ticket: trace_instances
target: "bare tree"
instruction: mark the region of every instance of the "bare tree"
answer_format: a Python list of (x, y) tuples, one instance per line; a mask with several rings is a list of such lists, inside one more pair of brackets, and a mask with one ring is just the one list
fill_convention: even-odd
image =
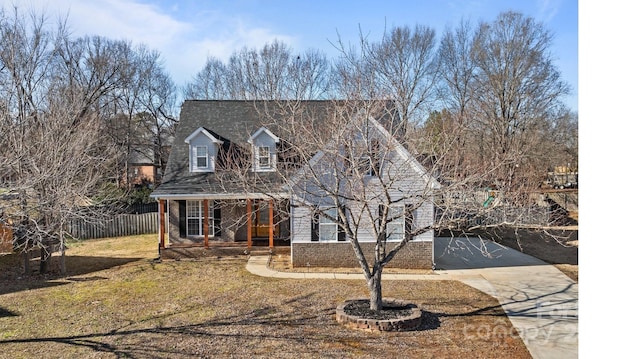
[(85, 51), (75, 43), (70, 41), (63, 23), (53, 32), (45, 27), (45, 18), (32, 13), (28, 18), (16, 9), (12, 17), (1, 17), (0, 30), (3, 34), (0, 52), (0, 91), (3, 95), (0, 110), (0, 167), (3, 171), (0, 187), (11, 195), (9, 200), (0, 201), (0, 210), (11, 224), (18, 236), (17, 246), (25, 252), (34, 246), (41, 249), (41, 272), (47, 272), (50, 255), (55, 248), (59, 248), (62, 254), (61, 271), (65, 273), (64, 254), (67, 225), (72, 219), (83, 218), (106, 197), (101, 191), (104, 179), (109, 177), (106, 167), (115, 155), (112, 149), (102, 141), (104, 132), (99, 116), (101, 98), (114, 84), (115, 78), (106, 61), (90, 51)]
[(384, 92), (390, 94), (397, 104), (402, 125), (406, 132), (409, 122), (420, 123), (424, 121), (429, 109), (435, 98), (435, 86), (437, 78), (437, 71), (435, 30), (423, 25), (416, 25), (412, 31), (409, 27), (395, 27), (385, 34), (381, 42), (371, 44), (368, 50), (373, 69), (375, 69)]
[[(133, 174), (129, 170), (129, 163), (133, 157), (142, 157), (155, 164), (155, 171), (157, 175), (166, 162), (166, 156), (163, 152), (170, 134), (174, 120), (173, 112), (175, 105), (175, 85), (163, 68), (159, 52), (148, 49), (145, 45), (139, 45), (135, 47), (126, 46), (125, 51), (120, 58), (114, 60), (122, 62), (121, 71), (122, 79), (117, 89), (108, 95), (114, 99), (114, 107), (107, 121), (112, 126), (111, 134), (115, 142), (122, 147), (124, 153), (122, 166), (125, 185), (130, 189), (132, 184), (129, 178)], [(157, 181), (160, 176), (155, 176)]]
[[(447, 28), (443, 34), (438, 53), (439, 68), (438, 75), (439, 84), (438, 99), (444, 104), (444, 110), (432, 113), (425, 126), (426, 131), (419, 136), (424, 139), (438, 138), (442, 144), (438, 147), (451, 146), (449, 150), (441, 148), (435, 149), (435, 153), (447, 152), (447, 156), (440, 156), (439, 166), (443, 176), (458, 180), (467, 177), (472, 170), (472, 163), (476, 162), (466, 152), (467, 142), (473, 135), (469, 124), (473, 119), (470, 115), (469, 107), (475, 96), (475, 86), (474, 79), (476, 66), (472, 59), (473, 31), (468, 21), (461, 21), (458, 27), (454, 30)], [(421, 140), (424, 146), (425, 140)]]
[(209, 58), (201, 71), (197, 73), (192, 82), (187, 84), (183, 90), (186, 99), (224, 99), (251, 100), (320, 99), (327, 95), (329, 84), (329, 65), (325, 55), (318, 51), (310, 50), (295, 56), (290, 48), (283, 43), (276, 40), (260, 49), (254, 49), (244, 48), (233, 53), (226, 65), (220, 60), (215, 58)]
[(206, 61), (205, 66), (198, 72), (190, 83), (186, 84), (183, 90), (184, 98), (189, 99), (214, 100), (229, 99), (229, 95), (227, 79), (228, 80), (227, 69), (224, 63), (220, 60), (210, 56)]
[(500, 163), (499, 170), (495, 172), (496, 185), (510, 191), (525, 184), (530, 188), (533, 183), (528, 182), (532, 172), (537, 173), (535, 163), (530, 156), (534, 148), (540, 146), (549, 124), (565, 111), (561, 99), (569, 90), (552, 61), (550, 49), (552, 37), (542, 24), (529, 17), (513, 12), (507, 12), (499, 15), (494, 22), (480, 24), (475, 36), (472, 54), (474, 63), (477, 65), (474, 115), (477, 120), (477, 132), (483, 138), (481, 147), (476, 148), (485, 166), (496, 166)]
[(378, 42), (369, 39), (361, 33), (358, 46), (348, 46), (339, 39), (336, 46), (341, 55), (334, 71), (338, 79), (334, 85), (338, 86), (337, 93), (344, 94), (359, 92), (361, 96), (372, 98), (385, 98), (395, 100), (399, 113), (402, 138), (412, 125), (424, 122), (435, 97), (435, 86), (437, 82), (437, 66), (435, 30), (423, 25), (416, 25), (412, 30), (408, 27), (394, 27), (384, 33), (383, 38)]
[(291, 59), (287, 72), (289, 78), (287, 81), (289, 89), (287, 99), (312, 100), (317, 100), (326, 98), (329, 94), (330, 82), (330, 70), (329, 63), (325, 55), (321, 51), (311, 49)]
[[(281, 144), (276, 175), (292, 195), (292, 211), (294, 228), (308, 228), (308, 220), (313, 218), (313, 226), (335, 225), (333, 230), (317, 229), (318, 241), (349, 241), (369, 288), (371, 310), (382, 310), (382, 271), (405, 246), (419, 244), (429, 240), (433, 229), (433, 196), (439, 184), (396, 139), (398, 128), (397, 110), (393, 101), (368, 101), (328, 101), (323, 111), (313, 112), (305, 108), (307, 104), (296, 101), (284, 101), (257, 109), (263, 112), (264, 123), (287, 144)], [(247, 191), (255, 192), (255, 188), (268, 184), (259, 182), (261, 178), (244, 173), (231, 177), (245, 182)]]
[(141, 94), (141, 102), (144, 107), (144, 113), (147, 119), (143, 121), (146, 130), (144, 138), (150, 139), (153, 150), (153, 156), (155, 171), (154, 177), (157, 185), (159, 183), (168, 160), (169, 153), (168, 149), (172, 143), (175, 127), (177, 121), (175, 113), (176, 93), (176, 88), (173, 81), (160, 65), (158, 58), (154, 56), (146, 73), (145, 81), (145, 85)]

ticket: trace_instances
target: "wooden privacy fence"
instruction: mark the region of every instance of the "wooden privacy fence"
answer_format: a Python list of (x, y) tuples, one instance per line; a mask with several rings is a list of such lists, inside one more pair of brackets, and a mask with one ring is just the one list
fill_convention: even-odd
[(76, 220), (69, 224), (69, 232), (74, 238), (83, 239), (88, 239), (114, 237), (154, 233), (158, 233), (158, 213), (151, 212), (140, 214), (120, 214), (108, 219), (92, 221)]

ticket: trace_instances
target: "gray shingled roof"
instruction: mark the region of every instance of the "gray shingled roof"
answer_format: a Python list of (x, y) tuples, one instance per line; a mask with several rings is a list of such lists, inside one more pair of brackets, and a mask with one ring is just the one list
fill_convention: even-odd
[[(269, 124), (291, 114), (291, 108), (296, 108), (296, 112), (305, 119), (305, 126), (312, 126), (317, 128), (319, 132), (327, 132), (327, 129), (322, 127), (322, 122), (336, 107), (336, 101), (253, 101), (231, 100), (188, 100), (183, 103), (179, 121), (162, 183), (152, 194), (153, 197), (176, 195), (208, 195), (256, 193), (279, 193), (282, 183), (277, 174), (267, 172), (257, 173), (249, 172), (244, 176), (252, 176), (252, 181), (238, 180), (237, 173), (218, 170), (214, 173), (190, 173), (189, 168), (189, 146), (183, 141), (198, 128), (202, 127), (226, 145), (231, 144), (248, 149), (250, 136), (263, 126), (278, 136), (283, 136)], [(393, 123), (387, 115), (381, 122)], [(251, 188), (246, 188), (248, 182), (255, 183)], [(388, 107), (393, 103), (386, 103)]]
[[(268, 101), (210, 100), (188, 100), (183, 103), (180, 118), (162, 183), (152, 194), (153, 197), (172, 195), (228, 194), (253, 192), (258, 193), (267, 193), (280, 192), (281, 182), (275, 173), (250, 173), (246, 175), (256, 176), (256, 183), (261, 183), (253, 188), (245, 188), (246, 181), (237, 181), (237, 174), (221, 171), (214, 173), (189, 173), (189, 146), (183, 141), (198, 128), (203, 127), (215, 137), (225, 142), (248, 148), (248, 140), (252, 134), (263, 126), (272, 131), (277, 136), (282, 135), (269, 127), (269, 122), (263, 114), (268, 113), (274, 117), (288, 106), (282, 106), (284, 102)], [(316, 115), (328, 112), (335, 106), (335, 101), (304, 101), (295, 103), (303, 112), (316, 114), (313, 117), (320, 122), (322, 115)]]

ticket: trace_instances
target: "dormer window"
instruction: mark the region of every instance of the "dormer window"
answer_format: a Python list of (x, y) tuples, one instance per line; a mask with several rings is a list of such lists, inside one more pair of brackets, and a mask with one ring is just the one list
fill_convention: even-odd
[(208, 130), (202, 127), (200, 127), (184, 140), (189, 145), (189, 164), (190, 172), (214, 172), (217, 154), (220, 146), (224, 143), (217, 138), (215, 134)]
[(253, 171), (260, 172), (268, 172), (276, 170), (277, 154), (277, 145), (281, 140), (267, 129), (262, 127), (251, 136), (248, 141), (252, 145), (253, 159), (253, 163), (252, 165)]

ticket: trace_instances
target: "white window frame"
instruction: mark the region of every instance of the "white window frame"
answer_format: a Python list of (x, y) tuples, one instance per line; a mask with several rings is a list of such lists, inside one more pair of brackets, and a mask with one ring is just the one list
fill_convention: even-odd
[[(204, 236), (204, 229), (203, 225), (204, 221), (204, 201), (200, 200), (186, 200), (186, 226), (187, 236)], [(214, 224), (214, 214), (215, 204), (213, 200), (209, 200), (209, 233), (211, 237), (215, 233)], [(190, 220), (198, 222), (191, 222), (193, 223), (197, 223), (198, 229), (197, 234), (189, 224)]]
[[(195, 146), (195, 157), (196, 155), (195, 161), (196, 169), (201, 170), (210, 168), (209, 167), (209, 162), (208, 147), (206, 146)], [(204, 158), (205, 162), (204, 166), (200, 166), (199, 160), (201, 159)], [(199, 154), (199, 149), (204, 149), (204, 155)]]
[[(258, 146), (256, 147), (257, 155), (257, 166), (259, 170), (263, 170), (270, 169), (272, 168), (271, 161), (271, 148), (268, 146)], [(262, 160), (266, 158), (266, 165), (263, 165)], [(266, 151), (266, 155), (262, 153), (265, 149)]]
[[(318, 221), (318, 242), (338, 242), (338, 234), (339, 230), (337, 221), (334, 221), (326, 217), (320, 213)], [(328, 207), (320, 210), (332, 217), (337, 219), (338, 212), (336, 207)], [(332, 238), (324, 238), (323, 233), (327, 231), (330, 235), (332, 230), (333, 232)]]
[(405, 213), (405, 205), (391, 205), (389, 208), (387, 226), (386, 224), (387, 241), (398, 242), (404, 240), (405, 236), (405, 220), (406, 222)]
[(362, 155), (358, 160), (357, 164), (359, 173), (364, 176), (372, 176), (374, 175), (373, 166), (371, 158), (367, 155)]

